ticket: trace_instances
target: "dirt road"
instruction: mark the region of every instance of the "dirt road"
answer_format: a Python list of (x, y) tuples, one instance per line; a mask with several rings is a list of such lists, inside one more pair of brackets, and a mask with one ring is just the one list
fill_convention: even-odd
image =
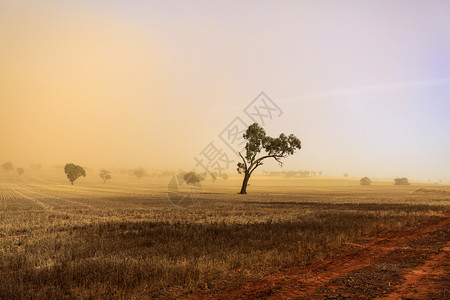
[(342, 299), (450, 299), (450, 216), (435, 219), (412, 230), (398, 231), (387, 233), (362, 244), (352, 244), (340, 249), (329, 259), (300, 267), (294, 267), (282, 272), (268, 276), (258, 281), (249, 283), (232, 288), (217, 295), (205, 294), (193, 296), (189, 299)]

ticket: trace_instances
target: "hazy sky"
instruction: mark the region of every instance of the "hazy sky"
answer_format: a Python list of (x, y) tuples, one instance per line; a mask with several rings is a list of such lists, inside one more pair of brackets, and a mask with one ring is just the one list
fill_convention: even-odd
[[(196, 165), (193, 159), (212, 141), (223, 151), (227, 149), (218, 136), (235, 117), (246, 117), (242, 110), (263, 90), (284, 112), (265, 125), (268, 134), (294, 133), (302, 140), (303, 149), (286, 161), (285, 170), (321, 170), (326, 174), (339, 176), (345, 172), (355, 176), (386, 177), (406, 176), (413, 179), (450, 180), (450, 1), (82, 1), (0, 1), (0, 162), (9, 160), (25, 166), (31, 163), (58, 164), (72, 162), (99, 167), (105, 166), (190, 169)], [(269, 163), (264, 168), (278, 170), (276, 163)], [(228, 171), (234, 172), (235, 161)]]

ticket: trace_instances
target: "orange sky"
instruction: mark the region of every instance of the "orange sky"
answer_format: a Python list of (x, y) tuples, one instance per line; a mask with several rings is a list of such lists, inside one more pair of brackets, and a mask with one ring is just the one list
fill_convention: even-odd
[[(449, 141), (449, 119), (443, 112), (450, 108), (450, 23), (445, 13), (449, 8), (445, 1), (434, 1), (434, 6), (399, 1), (395, 4), (385, 1), (362, 4), (345, 1), (338, 5), (331, 1), (282, 2), (262, 1), (212, 3), (208, 1), (129, 2), (123, 1), (61, 3), (57, 0), (32, 4), (21, 1), (2, 1), (0, 5), (0, 162), (9, 160), (24, 165), (39, 162), (49, 165), (72, 162), (99, 167), (105, 166), (190, 169), (195, 164), (193, 159), (210, 141), (219, 141), (218, 135), (261, 91), (265, 91), (283, 110), (283, 115), (266, 126), (267, 132), (274, 136), (282, 131), (296, 134), (303, 142), (304, 148), (294, 157), (288, 160), (285, 169), (306, 170), (323, 170), (325, 174), (385, 177), (408, 176), (413, 178), (450, 180)], [(265, 168), (279, 170), (273, 162)]]

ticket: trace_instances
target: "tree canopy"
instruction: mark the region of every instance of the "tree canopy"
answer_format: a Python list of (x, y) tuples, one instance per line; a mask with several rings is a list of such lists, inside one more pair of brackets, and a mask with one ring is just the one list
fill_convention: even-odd
[(142, 168), (137, 168), (139, 169), (135, 169), (133, 172), (134, 176), (135, 176), (139, 179), (146, 175), (146, 171)]
[(3, 169), (8, 172), (14, 169), (13, 164), (12, 162), (8, 161), (9, 162), (5, 162), (2, 166)]
[(23, 168), (19, 167), (16, 169), (16, 170), (19, 176), (23, 175), (25, 170)]
[(194, 185), (201, 182), (204, 178), (200, 175), (193, 171), (186, 173), (183, 176), (184, 181), (189, 185)]
[(403, 178), (398, 178), (394, 179), (394, 185), (409, 185), (409, 182), (407, 178), (405, 177), (401, 177)]
[(364, 177), (360, 179), (360, 185), (371, 185), (371, 179), (368, 177)]
[(85, 171), (81, 166), (73, 164), (74, 163), (67, 163), (64, 168), (64, 171), (72, 185), (75, 180), (81, 176), (85, 177), (86, 175)]
[(105, 169), (101, 169), (99, 175), (103, 180), (105, 184), (107, 182), (105, 181), (112, 179), (111, 172)]
[(244, 178), (240, 194), (246, 194), (246, 188), (248, 184), (248, 180), (255, 169), (263, 164), (264, 159), (274, 158), (282, 167), (283, 164), (282, 159), (294, 154), (297, 149), (301, 149), (301, 141), (291, 133), (288, 137), (283, 132), (276, 138), (267, 136), (265, 130), (257, 123), (251, 124), (243, 135), (243, 136), (247, 141), (245, 148), (246, 152), (244, 157), (239, 151), (239, 154), (243, 162), (239, 162), (237, 165), (237, 170), (239, 174), (244, 174)]

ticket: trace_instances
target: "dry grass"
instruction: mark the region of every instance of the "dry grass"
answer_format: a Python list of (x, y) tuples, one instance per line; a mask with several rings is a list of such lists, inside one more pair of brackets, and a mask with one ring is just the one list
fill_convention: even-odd
[(238, 279), (251, 280), (294, 264), (302, 264), (325, 258), (333, 250), (344, 244), (370, 237), (382, 231), (414, 226), (429, 219), (448, 213), (449, 196), (441, 194), (423, 194), (413, 193), (419, 186), (401, 188), (381, 185), (368, 187), (352, 186), (350, 180), (341, 185), (337, 181), (308, 184), (290, 181), (288, 186), (284, 180), (255, 179), (249, 190), (250, 195), (238, 195), (230, 192), (238, 180), (206, 185), (203, 197), (188, 209), (174, 207), (165, 197), (163, 183), (127, 181), (109, 184), (82, 182), (72, 187), (62, 182), (40, 183), (31, 178), (20, 181), (2, 180), (0, 188), (0, 298), (147, 298), (185, 295), (203, 289), (221, 289)]

